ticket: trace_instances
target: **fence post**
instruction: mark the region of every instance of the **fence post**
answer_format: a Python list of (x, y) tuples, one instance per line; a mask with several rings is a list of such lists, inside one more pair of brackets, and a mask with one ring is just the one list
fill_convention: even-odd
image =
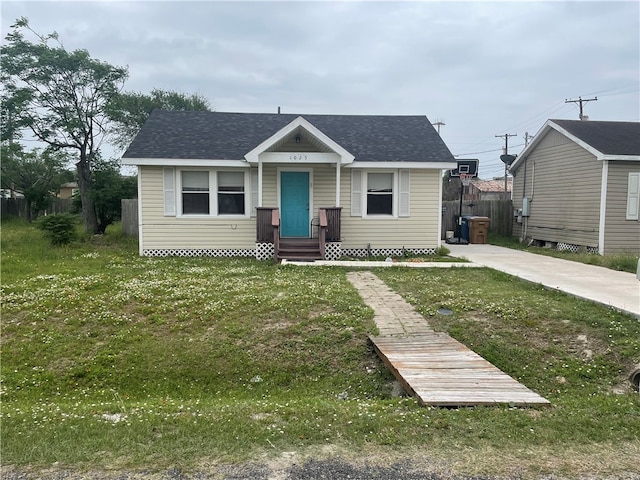
[(121, 199), (121, 216), (122, 230), (124, 234), (132, 236), (137, 236), (139, 232), (138, 209), (138, 199)]

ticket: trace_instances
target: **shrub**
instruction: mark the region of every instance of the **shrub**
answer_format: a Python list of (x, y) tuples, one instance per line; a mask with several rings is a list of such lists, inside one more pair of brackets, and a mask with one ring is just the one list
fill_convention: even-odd
[(45, 237), (50, 240), (52, 245), (65, 245), (70, 243), (75, 237), (75, 228), (76, 220), (74, 216), (68, 213), (62, 213), (45, 216), (39, 219), (37, 224), (38, 228), (42, 230)]

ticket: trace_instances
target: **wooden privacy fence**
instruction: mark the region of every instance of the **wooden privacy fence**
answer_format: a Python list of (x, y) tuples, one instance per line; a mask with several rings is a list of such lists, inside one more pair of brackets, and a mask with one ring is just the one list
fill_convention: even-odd
[[(23, 198), (0, 198), (0, 217), (5, 218), (12, 217), (27, 218), (26, 200)], [(40, 215), (46, 214), (44, 215), (69, 212), (71, 210), (73, 199), (69, 198), (65, 199), (59, 198), (54, 198), (50, 207), (46, 210), (40, 213)]]
[[(462, 215), (470, 215), (490, 217), (490, 224), (489, 233), (502, 236), (512, 236), (513, 210), (512, 200), (480, 200), (471, 202), (463, 201), (462, 206)], [(456, 220), (459, 214), (459, 200), (452, 201), (443, 201), (442, 222), (442, 238), (444, 239), (446, 235), (446, 231), (455, 231), (456, 224)]]
[(137, 236), (139, 228), (138, 225), (138, 199), (121, 199), (121, 218), (122, 230), (125, 235)]

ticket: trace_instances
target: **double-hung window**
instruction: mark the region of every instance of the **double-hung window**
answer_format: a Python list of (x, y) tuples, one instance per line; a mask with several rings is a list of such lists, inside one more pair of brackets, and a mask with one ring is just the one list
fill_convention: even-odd
[(397, 218), (410, 216), (410, 189), (411, 183), (410, 170), (406, 169), (380, 171), (353, 169), (351, 173), (351, 216), (364, 218), (369, 217), (373, 218), (388, 217)]
[(182, 184), (182, 213), (186, 215), (191, 214), (201, 214), (208, 215), (210, 212), (210, 200), (209, 175), (209, 171), (182, 171), (181, 186)]
[(217, 193), (218, 215), (245, 215), (245, 187), (244, 172), (239, 172), (221, 171), (217, 173)]
[[(180, 181), (181, 215), (203, 215), (214, 216), (235, 215), (244, 216), (247, 210), (245, 178), (246, 171), (225, 171), (205, 170), (201, 171), (189, 170), (182, 170), (179, 175)], [(172, 215), (172, 171), (165, 171), (164, 185), (165, 195), (165, 215)]]
[(393, 215), (393, 199), (394, 173), (376, 173), (368, 172), (367, 178), (366, 215)]

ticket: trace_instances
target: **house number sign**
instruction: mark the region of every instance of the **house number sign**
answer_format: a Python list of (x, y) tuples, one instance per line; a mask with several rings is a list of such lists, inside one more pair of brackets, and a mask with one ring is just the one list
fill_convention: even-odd
[(306, 161), (308, 158), (308, 156), (303, 154), (293, 154), (289, 156), (289, 160), (294, 161)]

